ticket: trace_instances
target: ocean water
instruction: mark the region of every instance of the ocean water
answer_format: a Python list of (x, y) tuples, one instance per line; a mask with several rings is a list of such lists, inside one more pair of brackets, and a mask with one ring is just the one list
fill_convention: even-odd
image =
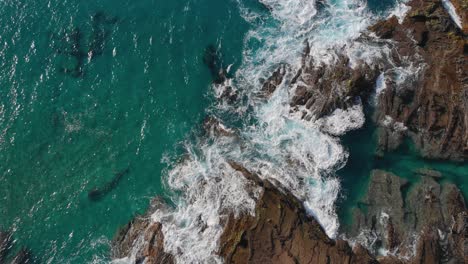
[[(288, 64), (287, 77), (293, 75), (299, 64), (304, 40), (310, 40), (312, 54), (317, 61), (331, 62), (335, 51), (344, 51), (353, 60), (372, 60), (381, 51), (354, 41), (362, 31), (375, 20), (395, 11), (400, 1), (329, 0), (325, 6), (306, 0), (253, 0), (117, 1), (103, 0), (86, 2), (85, 1), (2, 1), (0, 5), (0, 228), (14, 231), (16, 250), (23, 246), (31, 250), (38, 263), (107, 263), (109, 259), (109, 243), (118, 228), (146, 209), (151, 198), (157, 195), (164, 195), (174, 207), (168, 211), (156, 211), (152, 218), (163, 223), (166, 249), (181, 263), (220, 262), (216, 255), (217, 239), (222, 231), (222, 218), (229, 213), (252, 212), (259, 192), (228, 166), (230, 161), (236, 161), (267, 179), (275, 179), (303, 201), (310, 214), (314, 215), (332, 238), (339, 234), (340, 222), (345, 222), (349, 210), (366, 187), (369, 171), (375, 167), (386, 168), (406, 177), (408, 168), (419, 167), (423, 163), (414, 152), (403, 150), (376, 164), (373, 155), (374, 144), (366, 139), (375, 131), (369, 121), (361, 129), (350, 132), (342, 139), (322, 133), (317, 123), (302, 120), (292, 113), (288, 103), (292, 93), (284, 82), (267, 102), (257, 95), (263, 81), (282, 63)], [(207, 114), (217, 118), (236, 136), (226, 137), (200, 133), (201, 123)], [(451, 179), (465, 187), (461, 173), (466, 169), (457, 165), (441, 163), (440, 168), (450, 170)], [(224, 84), (212, 85), (219, 66), (228, 69), (229, 78)], [(234, 102), (221, 98), (227, 88), (238, 94)], [(214, 54), (211, 71), (204, 62), (208, 54)], [(353, 124), (343, 123), (343, 131), (355, 129)], [(95, 188), (99, 191), (90, 198), (87, 194)], [(356, 110), (358, 115), (364, 115), (362, 106)]]
[(421, 176), (415, 172), (419, 169), (429, 169), (439, 171), (443, 176), (436, 181), (442, 184), (453, 183), (460, 189), (465, 199), (468, 197), (468, 182), (466, 178), (468, 171), (468, 164), (465, 162), (453, 162), (438, 160), (430, 160), (421, 158), (413, 143), (408, 139), (396, 150), (386, 154), (382, 157), (375, 156), (377, 145), (377, 128), (371, 117), (374, 110), (373, 106), (367, 106), (366, 111), (367, 119), (365, 125), (361, 128), (350, 132), (342, 138), (342, 142), (349, 152), (349, 158), (346, 165), (342, 169), (337, 172), (341, 180), (342, 188), (339, 199), (337, 201), (338, 213), (341, 225), (342, 231), (345, 231), (351, 227), (353, 219), (352, 214), (354, 209), (358, 207), (360, 201), (366, 194), (372, 170), (378, 169), (382, 170), (389, 171), (407, 180), (410, 188), (416, 184), (421, 180)]
[[(243, 37), (249, 25), (240, 17), (236, 2), (214, 0), (176, 1), (147, 0), (143, 1), (112, 0), (86, 1), (41, 1), (1, 1), (0, 7), (0, 230), (14, 230), (15, 248), (28, 247), (40, 263), (76, 263), (105, 262), (109, 254), (109, 242), (119, 227), (127, 222), (137, 213), (144, 212), (154, 194), (165, 194), (161, 176), (169, 160), (177, 159), (181, 142), (201, 123), (210, 98), (207, 92), (211, 81), (210, 71), (203, 62), (204, 50), (211, 45), (221, 50), (223, 63), (238, 65), (242, 55)], [(97, 187), (105, 192), (94, 200), (88, 199), (88, 192)]]

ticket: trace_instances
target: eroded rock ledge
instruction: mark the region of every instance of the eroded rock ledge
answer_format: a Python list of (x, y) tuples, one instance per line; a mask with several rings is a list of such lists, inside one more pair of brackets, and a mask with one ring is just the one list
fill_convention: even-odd
[(401, 144), (403, 136), (407, 135), (412, 138), (416, 146), (426, 158), (448, 159), (460, 161), (466, 161), (468, 157), (468, 42), (466, 36), (456, 26), (439, 0), (414, 0), (409, 3), (411, 9), (401, 25), (395, 17), (378, 23), (371, 28), (380, 38), (393, 40), (395, 44), (392, 54), (394, 60), (399, 66), (399, 61), (408, 60), (415, 62), (413, 72), (419, 67), (422, 71), (420, 78), (408, 85), (397, 85), (391, 81), (387, 81), (386, 88), (381, 94), (379, 100), (377, 119), (381, 126), (379, 145), (381, 153), (394, 149)]
[(231, 163), (232, 167), (247, 178), (263, 188), (261, 196), (257, 202), (254, 216), (246, 215), (238, 217), (230, 216), (220, 241), (220, 254), (227, 263), (376, 263), (375, 259), (362, 247), (358, 245), (352, 249), (346, 241), (330, 239), (317, 221), (313, 218), (308, 216), (301, 202), (289, 193), (276, 187), (268, 181), (262, 180), (256, 175), (248, 171), (239, 164)]

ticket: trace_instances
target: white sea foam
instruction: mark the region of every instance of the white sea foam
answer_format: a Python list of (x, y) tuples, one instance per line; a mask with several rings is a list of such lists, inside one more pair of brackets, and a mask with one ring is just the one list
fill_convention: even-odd
[(291, 22), (298, 25), (303, 25), (311, 22), (313, 17), (317, 14), (316, 5), (316, 0), (303, 1), (305, 0), (285, 0), (281, 1), (275, 0), (260, 0), (260, 2), (267, 6), (271, 9), (272, 15), (277, 19), (281, 21), (286, 21)]
[(385, 73), (382, 72), (378, 77), (376, 81), (376, 93), (379, 94), (384, 90), (387, 88), (385, 77)]
[(359, 128), (363, 126), (365, 122), (362, 103), (360, 102), (351, 107), (345, 110), (341, 109), (337, 109), (330, 115), (322, 118), (317, 121), (319, 125), (320, 124), (323, 131), (335, 136), (343, 135), (347, 132), (351, 130)]
[(442, 3), (444, 7), (447, 11), (452, 19), (459, 28), (463, 28), (463, 24), (461, 19), (459, 15), (457, 14), (456, 9), (450, 0), (442, 0)]
[(393, 9), (391, 11), (388, 17), (389, 18), (393, 16), (396, 16), (400, 24), (402, 23), (407, 13), (410, 9), (410, 8), (407, 4), (408, 0), (400, 0), (402, 1), (397, 1), (397, 3)]
[(262, 3), (270, 7), (272, 16), (252, 11), (239, 1), (239, 6), (245, 19), (252, 24), (253, 29), (246, 34), (243, 62), (233, 79), (224, 86), (213, 86), (214, 97), (221, 99), (228, 86), (237, 93), (239, 98), (247, 98), (233, 105), (222, 100), (207, 111), (222, 118), (222, 112), (246, 121), (236, 132), (236, 136), (208, 136), (186, 144), (186, 155), (183, 160), (171, 165), (172, 169), (167, 171), (165, 181), (168, 189), (174, 191), (173, 200), (176, 209), (168, 211), (157, 210), (151, 219), (162, 223), (165, 242), (165, 250), (174, 255), (178, 263), (218, 263), (222, 261), (217, 255), (219, 237), (223, 230), (222, 223), (229, 214), (254, 213), (255, 202), (261, 191), (228, 165), (230, 161), (238, 162), (264, 179), (273, 179), (301, 200), (309, 213), (316, 217), (329, 236), (336, 237), (339, 226), (335, 205), (341, 185), (334, 172), (345, 164), (348, 154), (334, 135), (341, 135), (350, 129), (358, 128), (365, 122), (361, 103), (346, 110), (339, 109), (321, 120), (306, 121), (291, 109), (289, 102), (292, 96), (288, 81), (283, 82), (267, 101), (256, 96), (261, 88), (261, 83), (281, 64), (288, 64), (285, 80), (290, 80), (300, 66), (303, 42), (308, 39), (311, 44), (311, 55), (316, 63), (333, 63), (337, 58), (337, 53), (347, 54), (355, 65), (359, 61), (370, 61), (384, 53), (381, 45), (369, 46), (361, 41), (355, 41), (371, 22), (363, 0), (341, 0), (325, 5), (319, 13), (314, 1), (302, 0), (261, 0)]

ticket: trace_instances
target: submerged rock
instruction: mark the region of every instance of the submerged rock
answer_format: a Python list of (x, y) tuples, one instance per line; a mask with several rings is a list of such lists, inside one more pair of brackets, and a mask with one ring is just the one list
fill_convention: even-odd
[(13, 264), (20, 264), (35, 263), (31, 253), (29, 249), (22, 247), (14, 256), (12, 251), (14, 244), (11, 232), (5, 231), (0, 230), (0, 264), (6, 263)]
[(458, 263), (465, 263), (468, 250), (466, 243), (468, 213), (462, 194), (454, 184), (441, 185), (429, 177), (422, 177), (419, 182), (410, 187), (405, 179), (384, 171), (376, 170), (372, 172), (368, 192), (361, 202), (366, 205), (355, 210), (355, 222), (351, 232), (354, 237), (361, 235), (374, 237), (378, 239), (368, 246), (376, 252), (383, 251), (402, 260), (411, 260), (410, 263), (439, 263), (443, 262)]
[(433, 179), (438, 179), (442, 178), (442, 173), (441, 173), (438, 171), (430, 169), (424, 168), (419, 169), (415, 170), (415, 173), (421, 176), (430, 177), (435, 178)]
[(32, 263), (32, 260), (31, 253), (28, 249), (24, 248), (22, 248), (16, 255), (13, 259), (10, 264), (23, 264)]
[(130, 170), (131, 169), (127, 168), (115, 174), (111, 181), (107, 183), (103, 186), (98, 188), (99, 187), (94, 187), (93, 189), (88, 192), (88, 198), (92, 201), (99, 201), (117, 187), (122, 178), (129, 173)]
[(0, 263), (4, 263), (4, 259), (5, 260), (11, 246), (12, 241), (11, 238), (11, 233), (9, 232), (0, 230)]
[(205, 49), (203, 57), (203, 61), (210, 71), (211, 76), (214, 84), (221, 84), (226, 81), (227, 77), (227, 71), (224, 69), (221, 55), (217, 48), (213, 45), (208, 45)]

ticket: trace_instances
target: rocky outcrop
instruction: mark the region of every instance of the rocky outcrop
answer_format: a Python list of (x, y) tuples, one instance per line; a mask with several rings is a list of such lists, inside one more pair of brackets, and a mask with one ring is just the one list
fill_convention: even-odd
[(405, 180), (393, 174), (384, 171), (376, 170), (372, 174), (367, 195), (362, 199), (360, 208), (355, 210), (355, 221), (352, 235), (357, 237), (360, 233), (377, 239), (370, 246), (375, 252), (384, 250), (391, 255), (400, 257), (404, 263), (466, 263), (467, 259), (468, 245), (466, 241), (468, 233), (468, 212), (462, 195), (456, 186), (452, 184), (440, 185), (431, 177), (422, 177), (420, 181), (412, 186)]
[(263, 83), (261, 91), (261, 95), (266, 98), (270, 97), (271, 95), (283, 81), (284, 78), (287, 72), (286, 67), (287, 69), (287, 65), (282, 65), (275, 71), (274, 71), (272, 75)]
[[(157, 207), (160, 209), (166, 207), (166, 206), (163, 200), (159, 198), (155, 198), (151, 203), (151, 206), (145, 215), (135, 217), (132, 221), (119, 230), (112, 244), (112, 259), (121, 259), (126, 258), (133, 263), (164, 264), (169, 264), (174, 263), (174, 259), (172, 255), (165, 252), (164, 249), (164, 237), (162, 231), (162, 226), (159, 222), (152, 222), (150, 213), (155, 211)], [(133, 252), (134, 248), (138, 251)]]
[[(380, 93), (377, 120), (381, 125), (379, 141), (379, 149), (381, 153), (394, 149), (400, 145), (404, 135), (409, 135), (424, 157), (448, 159), (462, 161), (468, 159), (468, 43), (462, 32), (458, 29), (439, 0), (414, 0), (409, 2), (411, 10), (401, 25), (395, 17), (378, 23), (369, 29), (381, 38), (393, 40), (395, 45), (392, 56), (397, 66), (410, 67), (411, 63), (415, 67), (409, 68), (416, 76), (418, 67), (422, 72), (418, 78), (413, 78), (413, 82), (406, 85), (398, 85), (390, 81), (386, 83), (386, 89)], [(389, 73), (395, 75), (401, 74), (394, 71)]]
[[(315, 263), (319, 264), (340, 263), (439, 263), (443, 262), (456, 263), (467, 263), (468, 212), (463, 198), (457, 187), (452, 184), (440, 185), (431, 177), (422, 177), (422, 181), (412, 186), (405, 180), (388, 172), (376, 170), (372, 175), (368, 194), (362, 199), (360, 208), (355, 211), (355, 221), (351, 237), (356, 237), (364, 231), (367, 237), (376, 238), (370, 252), (357, 242), (352, 247), (347, 241), (330, 239), (321, 226), (312, 216), (308, 215), (301, 201), (275, 183), (262, 179), (239, 164), (231, 161), (230, 166), (255, 185), (261, 187), (261, 193), (256, 202), (255, 215), (243, 214), (237, 216), (231, 215), (223, 221), (224, 229), (219, 241), (219, 249), (217, 253), (227, 263)], [(119, 232), (113, 243), (113, 258), (126, 258), (134, 263), (175, 263), (174, 256), (164, 251), (164, 239), (161, 223), (153, 222), (148, 214), (136, 218)], [(155, 199), (149, 211), (164, 210), (165, 204), (159, 199)], [(383, 250), (389, 253), (385, 256), (375, 257)]]
[(301, 202), (296, 198), (287, 192), (278, 188), (268, 181), (261, 179), (238, 164), (231, 163), (232, 167), (250, 180), (263, 188), (262, 193), (258, 199), (255, 211), (255, 216), (243, 215), (238, 217), (230, 216), (220, 240), (220, 248), (219, 253), (227, 263), (332, 263), (376, 263), (375, 259), (363, 248), (359, 246), (352, 248), (346, 241), (330, 239), (316, 220), (307, 214)]
[(314, 118), (320, 118), (332, 113), (335, 110), (339, 108), (344, 110), (355, 105), (357, 96), (364, 102), (373, 91), (378, 74), (378, 69), (362, 63), (354, 68), (350, 67), (350, 59), (343, 55), (338, 55), (334, 62), (330, 64), (315, 62), (310, 54), (310, 49), (307, 43), (303, 53), (302, 65), (290, 83), (294, 92), (290, 105), (297, 110), (302, 107), (306, 107), (303, 116), (309, 119)]
[[(237, 163), (231, 162), (231, 167), (263, 190), (256, 200), (255, 214), (230, 215), (227, 219), (221, 219), (224, 229), (219, 242), (218, 255), (227, 263), (456, 263), (468, 263), (467, 255), (468, 215), (464, 199), (455, 185), (448, 184), (442, 185), (435, 181), (442, 175), (438, 172), (427, 170), (414, 171), (421, 176), (421, 181), (414, 185), (395, 175), (382, 171), (373, 171), (368, 194), (364, 197), (355, 213), (355, 221), (351, 237), (356, 237), (363, 231), (373, 235), (372, 253), (356, 242), (352, 247), (347, 241), (330, 239), (316, 220), (308, 214), (300, 201), (277, 183), (263, 180)], [(395, 83), (399, 73), (384, 63), (382, 70), (391, 77), (380, 95), (376, 118), (380, 126), (379, 148), (382, 153), (398, 147), (406, 135), (410, 136), (425, 157), (466, 160), (468, 153), (468, 89), (467, 62), (468, 46), (461, 31), (456, 27), (439, 0), (414, 0), (409, 3), (413, 8), (401, 25), (395, 16), (370, 28), (380, 38), (388, 40), (393, 49), (390, 55), (393, 68), (414, 66), (412, 73), (421, 65), (421, 75), (404, 85)], [(377, 68), (363, 63), (350, 68), (350, 61), (345, 55), (337, 55), (330, 65), (314, 61), (310, 55), (310, 46), (305, 44), (301, 67), (291, 80), (285, 81), (291, 69), (288, 65), (280, 65), (270, 78), (264, 80), (259, 96), (268, 99), (283, 83), (287, 84), (292, 94), (291, 101), (292, 111), (300, 111), (305, 119), (322, 118), (338, 108), (346, 109), (355, 105), (357, 101), (366, 101), (373, 91), (380, 72)], [(153, 222), (148, 214), (137, 218), (120, 231), (113, 244), (113, 258), (129, 257), (136, 263), (174, 263), (176, 258), (164, 250), (163, 225)], [(204, 121), (205, 132), (217, 136), (236, 138), (236, 133), (224, 127), (218, 119), (211, 117)], [(217, 82), (220, 89), (216, 97), (232, 102), (239, 96), (224, 77)], [(149, 212), (165, 206), (159, 199), (153, 202)], [(387, 252), (387, 256), (376, 258), (380, 250)], [(214, 76), (220, 71), (212, 71)]]
[[(264, 190), (257, 202), (255, 216), (247, 214), (237, 216), (231, 215), (225, 222), (224, 231), (219, 241), (220, 245), (218, 253), (226, 263), (336, 263), (376, 263), (375, 259), (362, 247), (358, 245), (353, 248), (345, 241), (330, 239), (317, 221), (307, 214), (301, 202), (291, 194), (277, 187), (268, 181), (262, 180), (256, 175), (248, 171), (239, 164), (231, 162), (232, 168), (239, 172), (250, 181)], [(161, 224), (152, 221), (149, 214), (137, 217), (119, 231), (113, 242), (112, 258), (117, 259), (125, 258), (132, 263), (174, 263), (174, 257), (164, 251), (164, 238)], [(152, 202), (149, 213), (157, 209), (164, 210), (165, 205), (159, 198)]]

